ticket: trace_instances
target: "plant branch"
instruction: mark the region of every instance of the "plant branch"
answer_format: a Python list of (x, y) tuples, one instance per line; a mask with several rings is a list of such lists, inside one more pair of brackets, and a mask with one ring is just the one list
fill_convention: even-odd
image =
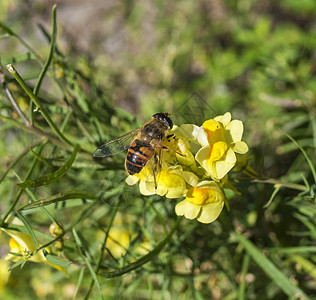
[(24, 122), (26, 126), (30, 126), (30, 122), (29, 121), (20, 109), (16, 102), (15, 101), (9, 89), (8, 89), (5, 81), (4, 74), (2, 67), (0, 65), (0, 81), (3, 86), (4, 89), (11, 103), (18, 114), (22, 119)]
[(59, 137), (63, 142), (71, 146), (73, 146), (73, 144), (62, 134), (53, 121), (50, 117), (48, 113), (43, 106), (39, 100), (30, 89), (26, 84), (22, 78), (12, 65), (13, 64), (8, 64), (6, 67), (8, 71), (9, 71), (24, 90), (26, 92), (33, 102), (39, 109), (49, 125), (52, 129)]

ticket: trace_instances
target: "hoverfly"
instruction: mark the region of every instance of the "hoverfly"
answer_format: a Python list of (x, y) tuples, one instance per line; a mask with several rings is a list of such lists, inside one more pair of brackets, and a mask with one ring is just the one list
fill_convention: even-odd
[[(164, 148), (163, 143), (165, 139), (168, 135), (168, 131), (174, 126), (169, 113), (157, 113), (152, 116), (152, 118), (140, 128), (132, 131), (108, 142), (99, 147), (93, 154), (94, 157), (106, 157), (111, 156), (128, 149), (127, 155), (125, 161), (125, 167), (128, 173), (132, 175), (139, 173), (153, 156), (155, 157), (155, 163), (157, 166), (157, 153), (159, 154), (161, 149)], [(156, 188), (155, 168), (153, 172)]]

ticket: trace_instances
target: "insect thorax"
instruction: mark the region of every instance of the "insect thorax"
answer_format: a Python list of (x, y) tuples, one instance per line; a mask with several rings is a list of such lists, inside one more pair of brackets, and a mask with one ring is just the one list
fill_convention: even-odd
[(168, 127), (163, 123), (159, 121), (157, 122), (153, 122), (146, 124), (142, 130), (142, 136), (148, 136), (149, 139), (164, 139), (166, 131), (167, 131)]

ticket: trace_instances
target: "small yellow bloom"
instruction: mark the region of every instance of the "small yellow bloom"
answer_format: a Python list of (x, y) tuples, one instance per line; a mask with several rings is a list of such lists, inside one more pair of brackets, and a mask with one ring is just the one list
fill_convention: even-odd
[(186, 199), (177, 204), (175, 209), (177, 215), (184, 216), (189, 219), (196, 219), (202, 223), (210, 223), (216, 220), (223, 208), (224, 204), (225, 197), (221, 190), (218, 186), (214, 181), (203, 181), (188, 190), (186, 195)]
[(10, 273), (9, 268), (10, 267), (8, 262), (6, 260), (2, 259), (0, 259), (0, 297), (3, 292), (6, 285), (9, 280)]
[[(11, 253), (7, 254), (5, 258), (6, 260), (10, 260), (16, 262), (21, 260), (30, 261), (38, 263), (43, 262), (53, 267), (62, 272), (67, 276), (68, 275), (66, 269), (50, 262), (46, 258), (42, 250), (35, 253), (35, 254), (31, 255), (37, 248), (32, 238), (29, 234), (20, 232), (19, 231), (6, 229), (0, 228), (11, 237), (9, 243)], [(7, 223), (23, 226), (23, 224), (18, 218), (14, 217), (8, 217)], [(48, 247), (44, 249), (49, 253), (50, 251)]]
[(183, 197), (186, 193), (187, 189), (187, 183), (190, 185), (197, 184), (199, 178), (191, 172), (183, 171), (181, 165), (173, 166), (169, 166), (162, 160), (162, 167), (160, 171), (155, 174), (156, 178), (157, 189), (155, 186), (155, 183), (152, 166), (150, 164), (146, 165), (142, 171), (138, 174), (131, 176), (127, 176), (126, 182), (130, 185), (136, 184), (139, 180), (139, 187), (141, 194), (148, 196), (149, 195), (157, 194), (161, 196), (166, 196), (166, 198), (179, 198)]
[(119, 258), (125, 255), (130, 244), (130, 239), (131, 233), (123, 227), (113, 226), (110, 230), (109, 235), (106, 242), (106, 246), (114, 257), (118, 259)]
[(241, 140), (243, 132), (243, 123), (238, 120), (231, 121), (231, 115), (228, 111), (226, 114), (204, 122), (203, 125), (198, 134), (197, 139), (202, 147), (197, 153), (195, 157), (196, 161), (207, 171), (208, 175), (215, 179), (221, 179), (235, 166), (237, 159), (235, 153), (244, 154), (248, 151), (248, 147), (246, 143)]
[[(50, 235), (55, 238), (56, 238), (62, 235), (63, 233), (63, 229), (61, 224), (52, 223), (49, 228)], [(54, 242), (55, 251), (60, 255), (63, 250), (64, 246), (63, 239), (62, 237), (60, 238)]]
[(176, 137), (179, 138), (183, 139), (186, 143), (187, 148), (194, 154), (198, 151), (201, 147), (197, 138), (200, 130), (200, 127), (196, 125), (192, 124), (184, 124), (179, 127), (175, 126), (174, 126), (170, 133), (175, 133)]
[[(129, 216), (118, 214), (114, 220), (113, 224), (109, 232), (106, 243), (106, 247), (114, 258), (118, 259), (127, 254), (127, 250), (130, 249), (132, 240), (135, 239), (136, 235), (131, 229), (130, 231), (128, 224), (126, 223), (126, 219)], [(133, 244), (132, 253), (140, 255), (144, 255), (148, 253), (152, 248), (148, 241), (144, 240), (139, 244)], [(103, 237), (104, 233), (100, 231), (100, 240), (101, 238), (101, 233)]]
[(162, 160), (167, 161), (170, 165), (175, 164), (177, 163), (183, 166), (188, 166), (195, 165), (195, 159), (191, 151), (189, 142), (186, 138), (182, 137), (181, 138), (177, 135), (174, 136), (174, 137), (164, 143), (166, 147), (168, 147), (170, 150), (163, 151)]

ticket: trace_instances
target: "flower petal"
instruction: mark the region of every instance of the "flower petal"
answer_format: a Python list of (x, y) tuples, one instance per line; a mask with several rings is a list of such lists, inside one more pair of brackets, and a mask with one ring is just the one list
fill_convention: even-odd
[(185, 187), (185, 182), (183, 178), (178, 174), (179, 170), (175, 169), (176, 170), (172, 170), (172, 169), (168, 172), (164, 170), (160, 172), (159, 171), (157, 182), (158, 185), (161, 185), (167, 188)]
[(160, 196), (165, 196), (167, 194), (168, 190), (166, 187), (159, 185), (158, 185), (156, 190), (155, 191), (156, 194)]
[(236, 142), (230, 145), (233, 151), (240, 154), (245, 154), (249, 149), (246, 143), (242, 141), (237, 141), (239, 142)]
[(178, 198), (182, 198), (185, 194), (186, 191), (183, 188), (179, 187), (180, 188), (176, 188), (168, 189), (165, 195), (167, 197), (165, 198), (173, 199)]
[(226, 154), (228, 147), (227, 143), (223, 141), (218, 141), (212, 145), (211, 151), (209, 159), (210, 161), (214, 162), (219, 160)]
[(185, 214), (187, 207), (188, 205), (189, 207), (189, 203), (185, 200), (184, 200), (180, 202), (176, 205), (175, 210), (175, 211), (178, 216), (183, 216)]
[(209, 156), (211, 149), (210, 145), (205, 147), (201, 148), (197, 153), (195, 157), (196, 161), (205, 169), (207, 170), (207, 160)]
[(126, 183), (131, 186), (131, 185), (135, 185), (139, 180), (139, 178), (135, 176), (131, 175), (129, 175), (125, 180)]
[(202, 207), (200, 206), (199, 206), (189, 203), (189, 204), (186, 211), (184, 215), (187, 219), (194, 219), (198, 217), (196, 216), (198, 216), (200, 212)]
[(242, 121), (238, 120), (233, 120), (225, 127), (226, 131), (229, 131), (230, 138), (228, 139), (232, 142), (242, 141), (241, 140), (244, 128), (243, 125)]
[(184, 124), (180, 126), (180, 129), (178, 126), (177, 130), (174, 131), (178, 137), (179, 136), (184, 137), (191, 141), (195, 141), (200, 130), (200, 127), (193, 124)]
[(203, 128), (201, 127), (199, 130), (197, 137), (197, 140), (199, 144), (203, 147), (209, 146), (209, 142), (208, 139), (207, 134)]
[(229, 112), (227, 112), (223, 115), (221, 115), (214, 118), (214, 120), (220, 122), (225, 128), (228, 125), (231, 120), (231, 113)]
[(186, 182), (190, 185), (192, 186), (196, 186), (198, 183), (199, 179), (200, 178), (191, 172), (185, 171), (183, 173), (183, 177)]
[(236, 163), (236, 156), (234, 152), (231, 148), (229, 148), (226, 153), (226, 155), (225, 160), (229, 163), (233, 165), (237, 164)]
[(204, 206), (203, 207), (199, 217), (197, 219), (199, 222), (207, 224), (212, 222), (216, 220), (221, 212), (223, 208), (224, 204), (224, 202), (219, 202), (215, 203), (211, 203)]
[(194, 205), (188, 202), (187, 200), (184, 200), (182, 201), (176, 205), (175, 210), (177, 215), (180, 216), (184, 215), (185, 217), (189, 219), (193, 219), (197, 217), (201, 209), (201, 206)]
[[(184, 124), (179, 127), (175, 125), (172, 130), (170, 130), (169, 134), (175, 134), (177, 138), (182, 138), (185, 143), (185, 144), (189, 151), (193, 152), (191, 153), (196, 153), (201, 147), (199, 143), (198, 142), (197, 137), (200, 131), (200, 127), (193, 124)], [(179, 148), (179, 142), (176, 142), (176, 143)], [(181, 153), (185, 155), (187, 154), (185, 153)], [(176, 157), (179, 158), (179, 156)]]
[(139, 187), (140, 193), (146, 196), (155, 194), (155, 189), (154, 184), (146, 184), (148, 183), (142, 180), (140, 180)]
[(229, 148), (226, 154), (226, 157), (222, 160), (220, 160), (215, 163), (216, 173), (217, 174), (212, 174), (213, 177), (217, 179), (221, 179), (222, 178), (233, 168), (236, 163), (236, 156), (233, 150)]

